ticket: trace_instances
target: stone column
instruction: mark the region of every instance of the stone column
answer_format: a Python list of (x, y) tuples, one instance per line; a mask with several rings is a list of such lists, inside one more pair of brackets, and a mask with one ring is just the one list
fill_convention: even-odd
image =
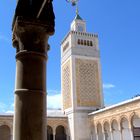
[(14, 126), (14, 133), (13, 140), (46, 140), (46, 125), (45, 127), (46, 121), (46, 65), (48, 45), (47, 41), (49, 36), (47, 32), (47, 25), (43, 24), (40, 22), (36, 20), (28, 20), (17, 18), (13, 29), (13, 45), (16, 49), (16, 73), (15, 96), (15, 103)]
[(53, 135), (53, 140), (55, 140), (55, 136), (56, 134), (54, 130)]
[(130, 133), (130, 137), (132, 138), (129, 139), (133, 140), (134, 139), (133, 132), (133, 127), (130, 119), (129, 121), (129, 125), (128, 129)]
[(111, 129), (110, 134), (111, 140), (113, 140), (113, 131)]
[(110, 136), (111, 140), (113, 140), (113, 132), (112, 127), (110, 122), (109, 128)]
[(96, 133), (96, 140), (98, 140), (98, 133)]
[(131, 140), (135, 139), (134, 138), (133, 133), (133, 129), (131, 128), (129, 129), (130, 133)]
[(103, 125), (102, 127), (102, 132), (103, 140), (105, 140), (105, 137), (106, 133), (103, 128)]
[(120, 128), (118, 131), (120, 135), (120, 139), (118, 136), (118, 140), (123, 140), (122, 135), (122, 130)]
[(96, 137), (95, 135), (96, 139), (97, 140), (98, 140), (98, 136), (97, 125), (95, 125), (95, 133)]

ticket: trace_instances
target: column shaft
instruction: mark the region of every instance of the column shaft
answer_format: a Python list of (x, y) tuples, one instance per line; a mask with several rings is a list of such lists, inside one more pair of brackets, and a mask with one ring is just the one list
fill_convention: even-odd
[(55, 134), (53, 134), (53, 140), (55, 140)]
[(46, 131), (47, 133), (46, 126), (46, 67), (48, 40), (48, 35), (46, 32), (45, 27), (39, 24), (36, 24), (36, 22), (17, 20), (14, 30), (14, 47), (15, 45), (17, 51), (16, 58), (16, 73), (15, 96), (15, 104), (14, 127), (14, 139), (12, 140), (46, 140)]

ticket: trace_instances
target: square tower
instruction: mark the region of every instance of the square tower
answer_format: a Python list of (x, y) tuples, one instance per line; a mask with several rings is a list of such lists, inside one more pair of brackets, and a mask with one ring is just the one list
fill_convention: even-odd
[[(88, 132), (88, 113), (89, 113), (98, 109), (102, 108), (104, 105), (103, 101), (102, 88), (101, 72), (100, 61), (100, 57), (98, 45), (98, 36), (97, 34), (93, 34), (86, 32), (86, 22), (77, 14), (75, 18), (71, 24), (71, 28), (69, 33), (68, 33), (64, 39), (61, 44), (61, 86), (62, 98), (63, 108), (64, 112), (68, 115), (70, 127), (71, 137), (72, 140), (78, 140), (86, 138), (86, 139), (90, 139), (90, 135), (85, 131), (85, 127), (87, 127), (86, 129)], [(84, 130), (81, 130), (83, 126)]]

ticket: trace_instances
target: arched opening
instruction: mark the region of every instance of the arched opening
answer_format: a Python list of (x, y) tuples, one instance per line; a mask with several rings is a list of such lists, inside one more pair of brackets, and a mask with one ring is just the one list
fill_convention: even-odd
[(0, 126), (0, 140), (10, 140), (10, 129), (7, 125), (4, 125)]
[(104, 130), (105, 136), (105, 140), (111, 140), (111, 136), (109, 124), (110, 123), (106, 122), (104, 124)]
[(140, 117), (136, 115), (134, 115), (132, 119), (133, 130), (134, 140), (140, 140)]
[(87, 41), (87, 46), (90, 46), (89, 41)]
[(61, 125), (57, 127), (56, 130), (55, 140), (66, 140), (66, 132), (64, 126), (61, 126)]
[(78, 39), (78, 44), (80, 44), (80, 39)]
[(47, 126), (47, 140), (53, 140), (53, 130), (51, 126)]
[(101, 124), (98, 124), (97, 127), (98, 140), (103, 140), (103, 135), (102, 128)]
[(131, 131), (129, 129), (129, 124), (127, 119), (126, 118), (122, 118), (121, 123), (122, 136), (123, 140), (131, 140)]
[(93, 44), (91, 40), (90, 42), (90, 46), (93, 46)]
[(84, 44), (86, 47), (87, 43), (86, 45), (86, 40), (84, 40)]
[(113, 120), (112, 124), (112, 128), (113, 140), (121, 140), (121, 134), (119, 130), (118, 124), (116, 120)]
[(83, 40), (81, 40), (81, 45), (83, 45)]

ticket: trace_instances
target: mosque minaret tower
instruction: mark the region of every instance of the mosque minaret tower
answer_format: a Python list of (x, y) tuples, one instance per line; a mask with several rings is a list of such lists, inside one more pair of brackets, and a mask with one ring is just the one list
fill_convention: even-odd
[(76, 15), (74, 19), (71, 24), (70, 30), (69, 32), (64, 39), (61, 44), (61, 83), (61, 87), (63, 107), (63, 110), (68, 117), (68, 118), (70, 129), (71, 140), (90, 140), (89, 128), (88, 119), (88, 113), (89, 113), (98, 109), (103, 108), (104, 104), (103, 100), (102, 87), (101, 73), (100, 60), (100, 56), (98, 44), (98, 35), (96, 34), (88, 33), (86, 30), (86, 22), (82, 19), (77, 10)]

